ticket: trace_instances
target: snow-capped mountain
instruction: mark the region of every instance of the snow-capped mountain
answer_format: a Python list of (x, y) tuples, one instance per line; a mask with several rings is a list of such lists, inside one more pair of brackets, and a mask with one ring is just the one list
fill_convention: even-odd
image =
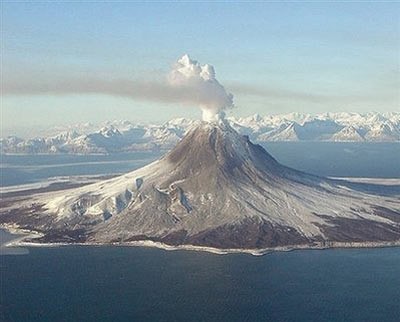
[[(211, 123), (203, 122), (193, 125), (180, 142), (162, 158), (142, 168), (118, 177), (77, 188), (19, 197), (20, 199), (3, 200), (0, 207), (0, 224), (21, 228), (40, 233), (41, 237), (32, 241), (46, 243), (102, 243), (158, 242), (175, 246), (185, 245), (242, 250), (255, 250), (280, 247), (324, 247), (336, 242), (338, 246), (371, 243), (396, 243), (400, 241), (400, 217), (399, 190), (397, 186), (388, 187), (317, 177), (281, 165), (259, 145), (253, 144), (248, 137), (240, 135), (226, 122), (221, 120)], [(119, 137), (119, 132), (112, 130), (109, 135)]]
[[(14, 136), (1, 139), (0, 144), (2, 153), (80, 153), (84, 154), (124, 152), (150, 150), (169, 150), (183, 137), (189, 127), (200, 121), (178, 118), (169, 121), (161, 125), (137, 124), (126, 121), (107, 122), (101, 126), (96, 127), (95, 125), (88, 123), (69, 126), (65, 129), (59, 128), (60, 134), (53, 136), (24, 139)], [(313, 115), (296, 113), (262, 116), (258, 114), (243, 118), (229, 117), (228, 121), (233, 128), (241, 134), (248, 135), (250, 139), (256, 142), (279, 141), (302, 141), (385, 142), (400, 142), (400, 113), (393, 112), (384, 114), (374, 113), (361, 114), (355, 113), (328, 113)]]
[(345, 142), (343, 141), (356, 142), (361, 142), (366, 140), (361, 136), (359, 132), (354, 126), (350, 125), (351, 126), (346, 126), (336, 133), (331, 136), (331, 140), (334, 141), (340, 141)]
[(299, 141), (299, 133), (298, 135), (299, 128), (298, 130), (299, 125), (298, 124), (294, 122), (289, 122), (291, 123), (286, 123), (282, 124), (279, 128), (259, 134), (256, 138), (257, 141)]

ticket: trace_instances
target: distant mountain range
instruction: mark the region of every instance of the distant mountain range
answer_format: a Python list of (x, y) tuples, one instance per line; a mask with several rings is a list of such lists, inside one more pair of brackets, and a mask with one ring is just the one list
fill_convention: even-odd
[[(127, 121), (113, 121), (97, 126), (89, 123), (59, 128), (59, 134), (55, 135), (25, 139), (15, 136), (0, 139), (0, 148), (3, 153), (29, 154), (48, 153), (95, 154), (102, 154), (141, 151), (151, 151), (170, 150), (184, 135), (188, 129), (200, 122), (179, 117), (161, 125), (139, 124)], [(271, 141), (322, 141), (345, 142), (400, 142), (400, 113), (396, 112), (388, 113), (369, 113), (365, 114), (353, 113), (327, 113), (314, 115), (296, 113), (262, 116), (258, 114), (243, 118), (228, 117), (229, 122), (233, 128), (243, 135), (247, 135), (253, 141), (259, 143)]]

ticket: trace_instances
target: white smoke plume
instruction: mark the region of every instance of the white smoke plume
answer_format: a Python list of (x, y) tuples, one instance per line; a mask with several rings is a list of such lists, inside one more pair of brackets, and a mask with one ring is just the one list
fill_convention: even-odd
[(81, 94), (102, 94), (156, 102), (199, 106), (202, 110), (204, 120), (211, 121), (223, 118), (225, 109), (233, 107), (233, 95), (227, 92), (223, 86), (216, 80), (214, 68), (210, 65), (201, 65), (196, 61), (190, 59), (188, 55), (184, 55), (175, 64), (164, 80), (153, 81), (138, 79), (133, 80), (123, 79), (107, 79), (93, 76), (87, 77), (69, 77), (65, 74), (56, 76), (34, 75), (25, 74), (17, 77), (13, 75), (4, 75), (2, 89), (2, 95), (39, 95), (43, 94), (58, 95)]
[(208, 64), (200, 65), (197, 61), (193, 60), (186, 54), (179, 59), (170, 73), (168, 79), (170, 85), (194, 95), (193, 100), (198, 103), (203, 113), (203, 120), (208, 121), (213, 121), (224, 117), (224, 110), (233, 107), (233, 95), (227, 92), (223, 86), (218, 81), (215, 77), (215, 72), (214, 67)]

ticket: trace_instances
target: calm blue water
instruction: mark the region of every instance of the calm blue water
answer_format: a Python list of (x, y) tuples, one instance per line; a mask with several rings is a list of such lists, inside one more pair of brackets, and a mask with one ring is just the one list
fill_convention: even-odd
[(149, 163), (160, 157), (160, 153), (153, 153), (140, 152), (136, 153), (132, 153), (109, 155), (13, 155), (1, 155), (1, 185), (6, 186), (36, 182), (44, 180), (48, 178), (60, 176), (92, 175), (113, 174), (131, 171)]
[(263, 145), (267, 150), (271, 154), (280, 162), (296, 169), (322, 176), (353, 177), (400, 178), (400, 143), (358, 143), (326, 142), (270, 142)]
[(276, 253), (261, 257), (246, 255), (217, 255), (184, 251), (167, 252), (155, 249), (120, 247), (64, 247), (47, 249), (39, 248), (31, 249), (28, 256), (1, 256), (1, 303), (2, 321), (87, 321), (230, 321), (375, 321), (400, 322), (400, 248), (351, 250), (299, 251), (287, 253)]
[[(385, 178), (395, 177), (400, 178), (400, 143), (336, 143), (314, 142), (291, 142), (277, 143), (272, 142), (265, 144), (266, 149), (279, 161), (284, 164), (300, 170), (319, 175), (328, 176), (380, 177)], [(1, 175), (1, 185), (5, 186), (36, 182), (56, 176), (111, 174), (127, 172), (143, 166), (160, 157), (161, 153), (153, 153), (141, 152), (139, 153), (132, 153), (108, 155), (81, 156), (71, 155), (42, 155), (30, 156), (22, 155), (18, 156), (2, 155), (0, 167)]]

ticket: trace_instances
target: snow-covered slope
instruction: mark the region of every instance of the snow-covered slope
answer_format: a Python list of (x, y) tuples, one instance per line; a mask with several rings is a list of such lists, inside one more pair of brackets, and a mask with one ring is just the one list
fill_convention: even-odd
[(299, 141), (298, 128), (298, 124), (294, 122), (291, 122), (287, 124), (282, 124), (279, 128), (260, 134), (257, 137), (257, 141), (261, 142), (264, 141)]
[(146, 240), (161, 242), (172, 245), (191, 245), (235, 249), (255, 249), (284, 246), (324, 244), (334, 242), (391, 242), (400, 240), (400, 192), (397, 186), (391, 186), (391, 194), (381, 186), (322, 178), (310, 175), (282, 166), (260, 146), (252, 143), (247, 136), (240, 135), (227, 122), (219, 121), (215, 123), (201, 123), (193, 126), (177, 145), (161, 159), (140, 169), (121, 176), (75, 189), (41, 194), (15, 201), (3, 200), (0, 209), (0, 223), (40, 232), (44, 235), (38, 242), (83, 242), (108, 243)]
[[(246, 118), (228, 118), (230, 125), (241, 134), (248, 135), (254, 142), (277, 141), (345, 141), (400, 142), (400, 113), (393, 112), (384, 114), (374, 113), (361, 114), (355, 113), (327, 113), (314, 115), (295, 113), (276, 115), (261, 116), (257, 114)], [(97, 129), (93, 124), (76, 125), (63, 130), (59, 135), (29, 139), (22, 139), (14, 136), (0, 140), (1, 150), (6, 153), (102, 153), (125, 152), (143, 150), (169, 150), (181, 139), (189, 127), (199, 122), (191, 120), (181, 118), (172, 120), (161, 125), (134, 124), (127, 121), (120, 121), (108, 122)]]
[(332, 135), (330, 139), (331, 141), (346, 142), (346, 141), (351, 142), (361, 142), (365, 140), (360, 134), (357, 129), (353, 126), (349, 125), (351, 126), (345, 126), (343, 129), (336, 133)]

